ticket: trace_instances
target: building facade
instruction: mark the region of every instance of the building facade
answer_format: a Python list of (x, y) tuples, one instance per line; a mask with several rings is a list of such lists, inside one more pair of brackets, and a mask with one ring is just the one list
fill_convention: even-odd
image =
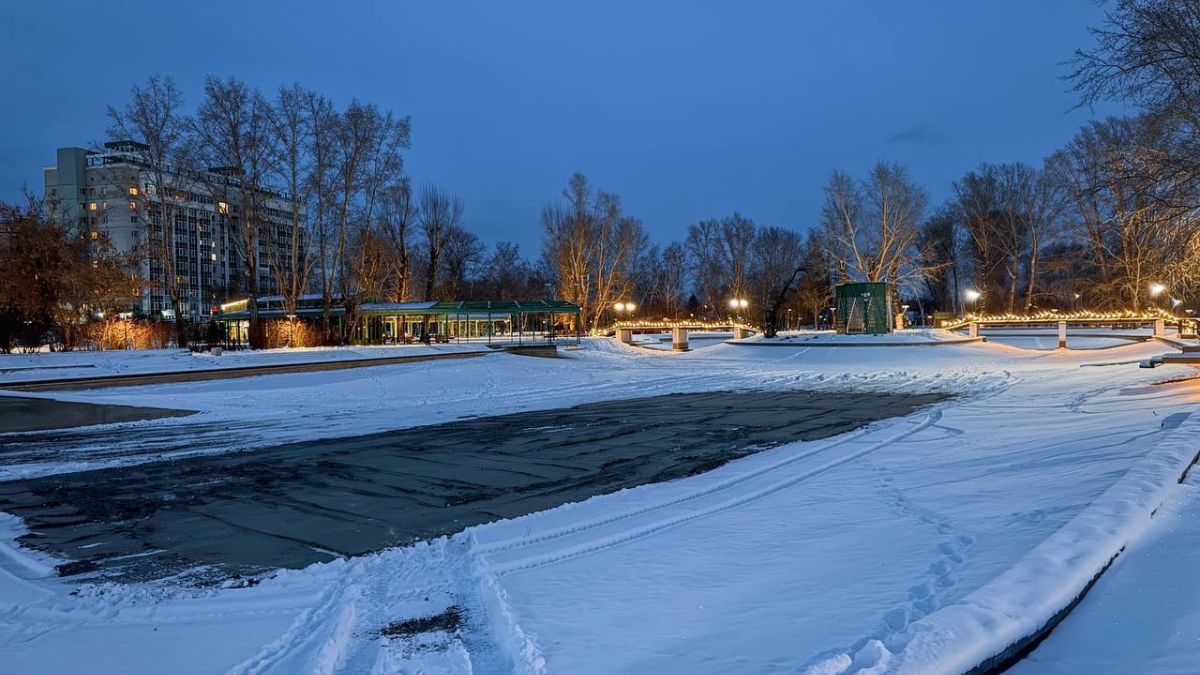
[[(57, 149), (56, 163), (44, 167), (45, 194), (48, 207), (55, 219), (81, 233), (106, 233), (118, 251), (137, 251), (139, 275), (147, 282), (134, 311), (145, 316), (174, 320), (174, 308), (164, 289), (169, 262), (179, 286), (185, 320), (208, 320), (214, 306), (232, 297), (244, 296), (249, 288), (241, 228), (240, 187), (228, 172), (171, 170), (159, 187), (143, 158), (146, 146), (128, 141), (106, 143), (101, 151), (72, 147)], [(256, 201), (258, 294), (265, 295), (279, 293), (279, 284), (270, 264), (273, 259), (285, 260), (293, 229), (290, 198), (286, 194), (259, 189)], [(160, 230), (164, 212), (171, 218), (169, 238)], [(163, 208), (163, 196), (167, 197), (170, 208)]]

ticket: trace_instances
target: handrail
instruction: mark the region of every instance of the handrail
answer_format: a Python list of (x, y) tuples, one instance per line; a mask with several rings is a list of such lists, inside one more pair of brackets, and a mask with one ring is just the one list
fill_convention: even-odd
[(658, 328), (662, 329), (683, 328), (699, 330), (734, 329), (738, 328), (758, 332), (761, 328), (749, 323), (738, 321), (684, 321), (623, 320), (614, 322), (611, 329), (637, 329)]
[(1046, 323), (1073, 322), (1121, 323), (1138, 322), (1151, 322), (1159, 320), (1173, 322), (1198, 321), (1194, 318), (1175, 315), (1165, 310), (1144, 310), (1139, 312), (1114, 310), (1106, 311), (1044, 312), (1038, 314), (968, 315), (954, 321), (945, 323), (940, 327), (953, 330), (973, 323), (981, 325)]

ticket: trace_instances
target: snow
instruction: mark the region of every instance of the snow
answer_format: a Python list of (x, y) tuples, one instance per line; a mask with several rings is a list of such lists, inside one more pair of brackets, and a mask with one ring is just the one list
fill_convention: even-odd
[(913, 328), (894, 331), (889, 334), (840, 335), (832, 331), (801, 330), (780, 332), (776, 338), (767, 338), (760, 334), (756, 334), (736, 342), (743, 344), (801, 345), (819, 347), (832, 347), (843, 346), (850, 347), (900, 345), (916, 345), (948, 343), (968, 343), (976, 340), (951, 331), (932, 328)]
[(436, 345), (416, 345), (299, 348), (225, 352), (219, 356), (176, 349), (46, 352), (0, 355), (0, 385), (37, 380), (98, 377), (108, 375), (139, 374), (243, 367), (282, 364), (292, 364), (461, 352), (488, 352), (486, 344), (477, 341)]
[[(805, 342), (835, 340), (827, 334), (794, 334), (794, 346), (767, 348), (723, 343), (676, 355), (594, 339), (554, 360), (491, 353), (485, 358), (54, 394), (59, 399), (194, 409), (198, 415), (97, 428), (51, 450), (30, 446), (0, 467), (0, 480), (339, 436), (494, 414), (675, 392), (784, 387), (834, 391), (945, 392), (955, 396), (929, 409), (824, 440), (782, 445), (689, 478), (625, 490), (403, 548), (276, 573), (249, 587), (194, 588), (170, 583), (77, 585), (52, 576), (53, 562), (10, 544), (21, 528), (12, 518), (0, 522), (0, 626), (0, 663), (11, 672), (203, 672), (268, 673), (317, 672), (577, 673), (664, 672), (957, 673), (1006, 647), (1058, 610), (1123, 546), (1130, 547), (1077, 610), (1022, 667), (1028, 672), (1148, 672), (1137, 663), (1183, 664), (1169, 649), (1195, 650), (1196, 604), (1135, 634), (1142, 647), (1106, 671), (1085, 653), (1117, 607), (1088, 610), (1111, 593), (1123, 610), (1156, 617), (1151, 600), (1166, 596), (1195, 549), (1197, 488), (1174, 483), (1196, 450), (1187, 443), (1195, 434), (1196, 381), (1171, 381), (1195, 372), (1186, 366), (1137, 369), (1135, 361), (1164, 352), (1164, 344), (1130, 342), (1101, 351), (1034, 351), (997, 343), (956, 343), (954, 334), (914, 329), (892, 339), (947, 344), (815, 349)], [(451, 606), (463, 609), (463, 627), (411, 637), (379, 637), (379, 629), (396, 620), (436, 614)], [(103, 368), (165, 367), (179, 359), (163, 355), (113, 357)], [(1155, 579), (1151, 597), (1137, 601), (1122, 575)], [(1195, 598), (1196, 584), (1183, 578), (1178, 607)], [(1109, 628), (1112, 654), (1130, 640)], [(170, 444), (183, 431), (189, 443)]]
[(1140, 672), (1183, 675), (1196, 672), (1200, 641), (1200, 581), (1195, 573), (1197, 552), (1200, 548), (1200, 486), (1192, 476), (1156, 514), (1151, 525), (1118, 559), (1073, 612), (1036, 651), (1010, 671), (1014, 675), (1064, 675), (1074, 673), (1113, 675)]

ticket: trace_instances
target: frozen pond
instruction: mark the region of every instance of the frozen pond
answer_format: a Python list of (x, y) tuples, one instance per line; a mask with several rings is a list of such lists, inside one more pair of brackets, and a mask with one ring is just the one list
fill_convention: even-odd
[[(689, 350), (695, 350), (720, 344), (734, 337), (732, 332), (706, 332), (694, 331), (689, 333)], [(637, 346), (668, 351), (672, 351), (672, 334), (668, 333), (658, 333), (636, 334), (633, 341)]]
[(472, 525), (518, 516), (634, 486), (696, 474), (757, 451), (792, 441), (820, 439), (849, 431), (875, 420), (906, 414), (945, 397), (933, 394), (913, 395), (815, 393), (795, 390), (691, 393), (591, 403), (570, 408), (477, 418), (347, 438), (292, 444), (248, 452), (206, 456), (0, 483), (0, 509), (22, 517), (30, 531), (21, 542), (72, 561), (60, 567), (60, 574), (131, 580), (159, 578), (202, 567), (211, 578), (254, 573), (280, 567), (296, 568), (342, 556), (352, 556), (460, 531)]
[(15, 396), (0, 396), (0, 433), (39, 431), (70, 428), (87, 425), (106, 424), (191, 415), (191, 411), (119, 405), (105, 405), (60, 401), (39, 398)]
[[(1130, 330), (1116, 331), (1109, 329), (1069, 329), (1067, 333), (1068, 348), (1075, 350), (1089, 350), (1113, 348), (1151, 339), (1149, 332)], [(1057, 329), (1027, 329), (1007, 328), (1009, 329), (981, 330), (980, 334), (987, 337), (987, 341), (1033, 350), (1053, 350), (1058, 348), (1058, 338)]]

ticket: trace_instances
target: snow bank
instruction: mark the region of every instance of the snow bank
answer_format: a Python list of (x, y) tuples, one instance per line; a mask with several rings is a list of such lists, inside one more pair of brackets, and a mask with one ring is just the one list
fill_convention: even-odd
[(767, 338), (759, 333), (743, 339), (729, 342), (733, 344), (754, 345), (788, 345), (821, 347), (830, 346), (870, 346), (915, 345), (950, 343), (971, 343), (979, 340), (942, 329), (923, 328), (921, 329), (902, 329), (889, 334), (876, 335), (872, 334), (852, 335), (838, 334), (832, 331), (796, 331), (780, 332), (776, 338)]
[(0, 386), (40, 380), (95, 377), (113, 375), (206, 370), (256, 366), (311, 363), (447, 353), (490, 351), (485, 343), (464, 342), (438, 345), (423, 345), (290, 348), (253, 351), (249, 350), (226, 352), (222, 356), (171, 349), (88, 352), (65, 352), (0, 355)]
[(1195, 436), (1200, 430), (1200, 418), (1191, 417), (1168, 435), (1121, 479), (1066, 525), (1026, 555), (1008, 571), (956, 603), (944, 607), (910, 626), (910, 639), (887, 671), (898, 675), (943, 673), (986, 672), (998, 657), (1034, 638), (1058, 613), (1076, 600), (1127, 544), (1148, 527), (1152, 516), (1196, 456)]

